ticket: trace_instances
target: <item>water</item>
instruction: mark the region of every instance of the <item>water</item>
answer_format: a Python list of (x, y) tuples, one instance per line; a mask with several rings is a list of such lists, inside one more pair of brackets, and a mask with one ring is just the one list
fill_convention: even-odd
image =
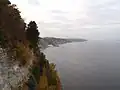
[(120, 41), (87, 41), (89, 42), (73, 43), (61, 45), (60, 47), (54, 47), (47, 48), (44, 52), (47, 56), (47, 58), (51, 61), (49, 62), (53, 62), (57, 65), (56, 67), (60, 74), (61, 79), (63, 87), (63, 90), (120, 90)]

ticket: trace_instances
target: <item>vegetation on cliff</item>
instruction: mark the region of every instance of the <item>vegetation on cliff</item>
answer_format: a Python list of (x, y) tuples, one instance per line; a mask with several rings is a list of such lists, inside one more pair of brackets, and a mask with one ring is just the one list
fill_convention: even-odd
[[(29, 21), (31, 22), (27, 25), (21, 17), (20, 15), (20, 11), (18, 9), (15, 4), (10, 4), (12, 3), (8, 0), (0, 0), (0, 41), (1, 51), (3, 51), (1, 55), (2, 56), (5, 54), (4, 58), (0, 58), (0, 62), (1, 68), (0, 68), (2, 71), (4, 67), (6, 64), (7, 70), (5, 71), (10, 71), (3, 75), (7, 75), (5, 76), (0, 76), (0, 79), (3, 80), (0, 84), (2, 83), (3, 87), (0, 87), (0, 90), (56, 90), (60, 90), (60, 88), (58, 89), (58, 87), (60, 83), (58, 77), (57, 71), (55, 70), (55, 66), (54, 64), (50, 64), (48, 60), (46, 60), (45, 56), (41, 51), (40, 53), (40, 48), (38, 47), (39, 33), (37, 25), (35, 21)], [(14, 74), (11, 74), (11, 73), (11, 68), (13, 73), (14, 71)], [(10, 74), (12, 75), (10, 77), (9, 74)], [(1, 73), (3, 74), (3, 73), (4, 72), (0, 72)], [(5, 65), (1, 64), (4, 63)], [(9, 66), (8, 64), (9, 62)], [(7, 84), (7, 88), (6, 86)]]

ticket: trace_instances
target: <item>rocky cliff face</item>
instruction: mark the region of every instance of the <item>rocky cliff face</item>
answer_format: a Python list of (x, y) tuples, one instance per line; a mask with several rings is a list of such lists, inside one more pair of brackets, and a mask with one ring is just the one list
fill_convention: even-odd
[[(28, 79), (28, 77), (30, 73), (29, 74), (29, 69), (32, 63), (27, 65), (23, 67), (21, 67), (19, 66), (20, 62), (16, 60), (15, 59), (14, 57), (12, 58), (9, 56), (7, 51), (1, 48), (0, 49), (0, 90), (12, 90), (10, 89), (14, 90), (14, 89), (16, 90), (20, 87), (22, 87), (24, 81), (25, 83)], [(31, 60), (32, 62), (32, 57)]]
[[(34, 89), (33, 90), (54, 90), (52, 89), (57, 90), (61, 90), (60, 80), (56, 70), (55, 71), (55, 66), (54, 64), (50, 64), (49, 61), (44, 58), (42, 59), (43, 61), (44, 62), (40, 65), (33, 65), (32, 61), (33, 61), (37, 60), (37, 56), (36, 58), (35, 56), (32, 52), (31, 50), (31, 57), (28, 59), (30, 59), (25, 66), (20, 66), (20, 62), (21, 63), (19, 60), (15, 60), (18, 58), (13, 57), (9, 57), (13, 54), (11, 52), (9, 53), (8, 52), (8, 51), (1, 48), (0, 49), (0, 90), (27, 90), (31, 89), (32, 90), (32, 86), (35, 85)], [(31, 75), (34, 79), (33, 81), (32, 79), (30, 83), (29, 80)], [(37, 74), (36, 71), (36, 70), (39, 70)], [(32, 71), (30, 70), (31, 68), (32, 70)], [(28, 87), (27, 88), (27, 89), (24, 88)], [(27, 83), (29, 84), (24, 84)], [(8, 54), (10, 54), (11, 53), (11, 55)], [(40, 74), (39, 72), (40, 70)]]

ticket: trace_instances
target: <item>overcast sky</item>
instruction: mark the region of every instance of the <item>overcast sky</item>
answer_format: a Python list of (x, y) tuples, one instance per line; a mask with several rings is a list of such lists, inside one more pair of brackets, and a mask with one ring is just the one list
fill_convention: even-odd
[(24, 18), (26, 22), (29, 22), (31, 20), (35, 20), (37, 23), (39, 27), (40, 33), (41, 31), (41, 36), (46, 36), (65, 37), (76, 38), (95, 39), (104, 40), (111, 39), (120, 40), (120, 0), (9, 0), (13, 3), (18, 5), (17, 6), (21, 12), (22, 17)]

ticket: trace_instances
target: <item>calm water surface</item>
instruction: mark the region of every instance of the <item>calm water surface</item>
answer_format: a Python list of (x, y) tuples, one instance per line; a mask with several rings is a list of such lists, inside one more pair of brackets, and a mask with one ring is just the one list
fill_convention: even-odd
[(120, 41), (86, 41), (88, 42), (72, 43), (62, 45), (59, 47), (52, 47), (48, 48), (43, 52), (47, 55), (47, 59), (51, 60), (50, 61), (50, 62), (54, 62), (57, 66), (56, 67), (60, 75), (63, 87), (63, 90), (120, 90)]

